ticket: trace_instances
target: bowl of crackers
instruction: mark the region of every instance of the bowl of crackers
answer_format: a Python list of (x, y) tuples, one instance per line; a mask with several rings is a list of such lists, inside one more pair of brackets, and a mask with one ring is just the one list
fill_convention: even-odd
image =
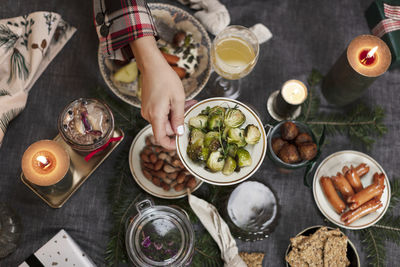
[(287, 267), (312, 266), (327, 266), (360, 267), (360, 260), (356, 249), (353, 243), (339, 229), (325, 226), (317, 225), (305, 229), (294, 237), (290, 239), (290, 243), (287, 249), (285, 257)]

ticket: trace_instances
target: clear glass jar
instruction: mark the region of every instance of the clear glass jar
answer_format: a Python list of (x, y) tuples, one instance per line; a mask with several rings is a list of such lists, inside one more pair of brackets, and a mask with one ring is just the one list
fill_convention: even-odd
[(186, 212), (179, 208), (167, 206), (156, 206), (150, 199), (146, 199), (136, 204), (137, 214), (131, 217), (128, 222), (125, 240), (127, 252), (131, 260), (135, 266), (145, 267), (164, 266), (188, 266), (191, 262), (194, 249), (194, 232)]
[(59, 133), (65, 142), (71, 146), (71, 148), (83, 154), (89, 153), (101, 147), (106, 144), (113, 134), (114, 130), (114, 118), (111, 109), (106, 104), (99, 100), (93, 99), (80, 98), (71, 102), (71, 103), (66, 106), (59, 116), (58, 121), (58, 127)]

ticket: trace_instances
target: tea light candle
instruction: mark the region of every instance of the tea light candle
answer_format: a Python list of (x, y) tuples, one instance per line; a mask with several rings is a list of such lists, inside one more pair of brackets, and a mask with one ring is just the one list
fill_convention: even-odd
[(282, 87), (274, 103), (274, 111), (280, 116), (287, 118), (306, 100), (308, 91), (306, 86), (301, 81), (297, 80), (290, 80), (285, 82)]
[(325, 78), (322, 85), (322, 92), (327, 101), (338, 106), (343, 106), (357, 100), (372, 83), (378, 77), (385, 73), (391, 63), (391, 53), (386, 43), (376, 36), (370, 35), (360, 35), (352, 40), (348, 47), (334, 65)]
[(69, 155), (59, 143), (51, 140), (42, 140), (32, 144), (24, 153), (22, 159), (22, 168), (25, 178), (34, 184), (41, 186), (48, 186), (53, 185), (60, 181), (66, 174), (70, 165), (70, 159)]

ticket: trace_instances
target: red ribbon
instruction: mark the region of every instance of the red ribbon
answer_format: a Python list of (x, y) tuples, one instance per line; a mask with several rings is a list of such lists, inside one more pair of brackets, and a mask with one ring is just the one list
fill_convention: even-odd
[(372, 30), (372, 33), (376, 36), (381, 37), (387, 33), (398, 30), (400, 30), (400, 6), (392, 6), (385, 3), (384, 4), (384, 11), (386, 19), (384, 19), (377, 24)]
[(88, 162), (93, 156), (102, 151), (106, 149), (112, 141), (113, 142), (119, 141), (124, 137), (122, 136), (118, 136), (120, 137), (110, 138), (104, 145), (88, 154), (84, 159)]

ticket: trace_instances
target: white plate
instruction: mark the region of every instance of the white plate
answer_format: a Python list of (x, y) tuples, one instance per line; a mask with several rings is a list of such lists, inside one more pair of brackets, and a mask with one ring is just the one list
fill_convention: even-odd
[[(130, 169), (134, 179), (139, 186), (148, 193), (154, 196), (165, 199), (174, 199), (181, 198), (187, 195), (187, 191), (183, 190), (178, 192), (172, 188), (168, 191), (163, 190), (162, 188), (155, 185), (145, 177), (142, 171), (141, 164), (140, 153), (145, 146), (145, 141), (146, 137), (153, 134), (152, 129), (150, 124), (141, 130), (137, 135), (133, 141), (130, 149), (129, 156), (129, 161)], [(196, 186), (192, 192), (196, 191), (200, 187), (203, 182), (200, 180), (196, 179)]]
[[(385, 172), (381, 166), (371, 157), (363, 153), (355, 151), (347, 150), (334, 153), (323, 160), (315, 172), (313, 183), (313, 191), (314, 199), (318, 207), (325, 217), (333, 223), (341, 227), (354, 230), (366, 228), (378, 222), (384, 215), (389, 205), (391, 192), (389, 181)], [(360, 180), (365, 188), (371, 184), (372, 184), (373, 176), (375, 172), (382, 173), (385, 175), (385, 188), (381, 198), (383, 206), (376, 211), (359, 219), (347, 226), (340, 220), (340, 215), (337, 214), (325, 196), (319, 181), (321, 176), (334, 176), (337, 172), (341, 172), (344, 165), (350, 166), (351, 165), (356, 166), (361, 163), (366, 163), (370, 168), (369, 172)]]
[[(182, 136), (177, 136), (177, 151), (180, 158), (186, 169), (196, 177), (208, 183), (218, 185), (232, 185), (243, 181), (251, 177), (261, 165), (264, 159), (267, 148), (266, 134), (261, 120), (252, 109), (239, 101), (227, 98), (210, 98), (200, 102), (191, 107), (185, 114), (185, 134)], [(236, 106), (241, 110), (246, 117), (246, 122), (240, 127), (243, 128), (249, 124), (253, 124), (257, 126), (261, 132), (261, 138), (258, 144), (252, 145), (248, 145), (244, 148), (248, 150), (252, 158), (252, 165), (241, 169), (240, 172), (234, 172), (231, 176), (226, 176), (220, 172), (215, 173), (205, 170), (204, 164), (195, 163), (188, 157), (186, 151), (189, 141), (189, 130), (188, 123), (190, 118), (196, 116), (204, 109), (208, 106), (213, 107), (219, 105), (232, 108)]]

